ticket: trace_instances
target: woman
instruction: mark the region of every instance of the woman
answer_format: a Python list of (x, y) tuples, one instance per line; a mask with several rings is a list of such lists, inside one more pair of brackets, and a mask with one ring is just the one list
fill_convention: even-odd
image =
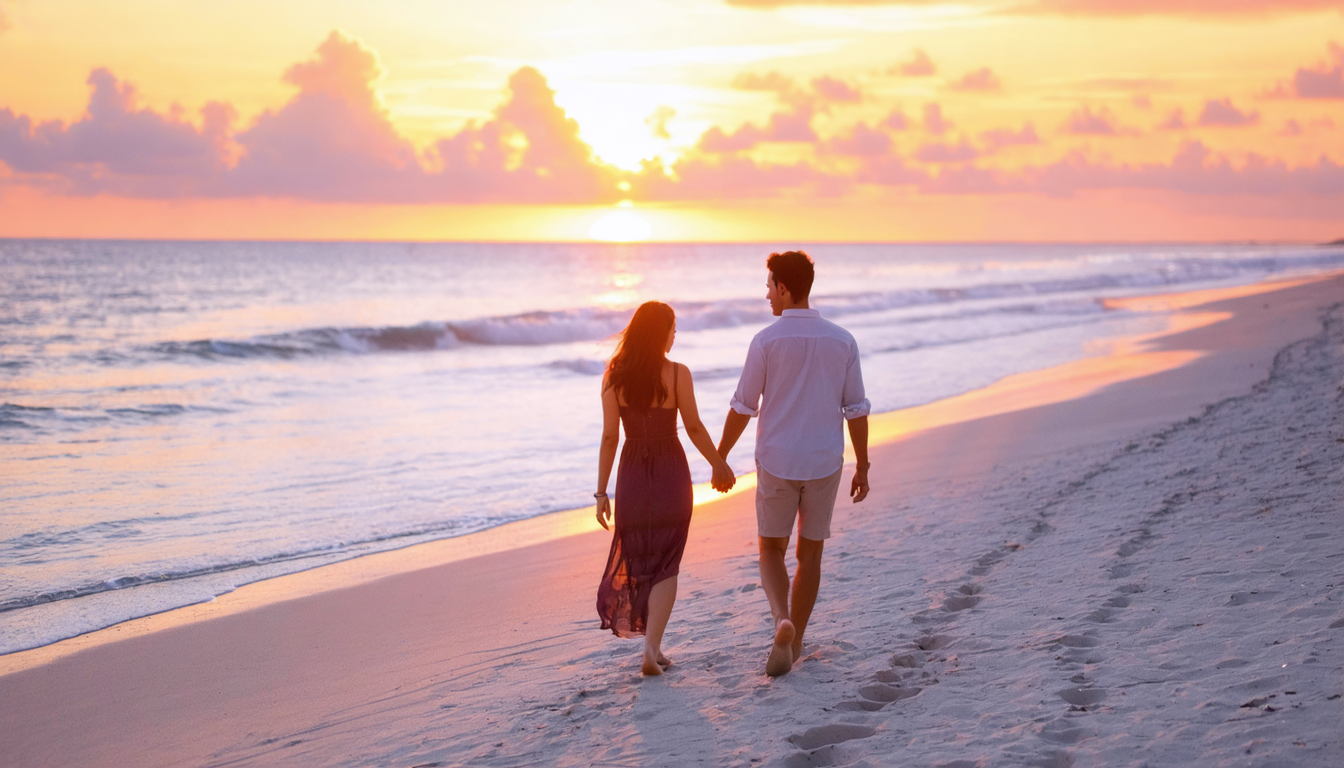
[(676, 414), (679, 409), (688, 437), (713, 468), (713, 487), (726, 492), (734, 482), (733, 473), (719, 455), (698, 415), (689, 368), (666, 359), (675, 339), (675, 314), (669, 305), (650, 301), (638, 307), (607, 367), (601, 387), (604, 423), (599, 458), (596, 515), (604, 530), (613, 511), (606, 492), (619, 438), (619, 424), (624, 421), (626, 438), (617, 475), (615, 529), (608, 561), (598, 592), (597, 607), (602, 627), (621, 637), (646, 637), (641, 669), (643, 675), (660, 675), (671, 662), (661, 652), (661, 640), (676, 597), (677, 577), (692, 511), (692, 487), (686, 456), (677, 435)]

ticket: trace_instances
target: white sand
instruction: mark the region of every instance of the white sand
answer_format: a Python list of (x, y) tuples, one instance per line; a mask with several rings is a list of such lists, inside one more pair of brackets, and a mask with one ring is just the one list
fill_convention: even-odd
[[(638, 676), (638, 644), (598, 631), (590, 603), (607, 538), (593, 533), (478, 558), (103, 645), (0, 677), (0, 765), (241, 765), (982, 766), (1342, 766), (1344, 756), (1344, 308), (1336, 305), (1323, 332), (1316, 308), (1344, 300), (1342, 280), (1277, 293), (1235, 301), (1236, 320), (1159, 342), (1161, 348), (1218, 350), (1195, 363), (1076, 399), (936, 429), (875, 451), (874, 495), (839, 512), (803, 661), (787, 676), (772, 681), (762, 674), (770, 623), (758, 582), (748, 494), (697, 510), (677, 604), (663, 647), (677, 664), (660, 680)], [(1306, 337), (1276, 355), (1265, 344)]]

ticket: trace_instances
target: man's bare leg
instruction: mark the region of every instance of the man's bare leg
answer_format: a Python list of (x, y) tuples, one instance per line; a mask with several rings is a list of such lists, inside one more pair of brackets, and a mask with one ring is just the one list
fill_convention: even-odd
[(796, 634), (794, 625), (790, 617), (789, 602), (790, 583), (785, 560), (785, 552), (789, 541), (789, 537), (760, 537), (760, 569), (762, 585), (768, 600), (775, 629), (771, 650), (766, 662), (766, 674), (773, 677), (785, 674), (791, 669), (794, 658), (792, 647)]
[(817, 598), (821, 577), (821, 563), (824, 541), (807, 539), (800, 536), (796, 550), (798, 566), (793, 582), (790, 616), (795, 632), (791, 645), (793, 662), (802, 657), (803, 637)]
[(661, 641), (675, 601), (677, 588), (677, 577), (673, 576), (657, 583), (651, 589), (648, 606), (648, 616), (645, 629), (645, 647), (641, 667), (642, 674), (652, 676), (663, 674), (663, 668), (672, 664), (661, 652)]

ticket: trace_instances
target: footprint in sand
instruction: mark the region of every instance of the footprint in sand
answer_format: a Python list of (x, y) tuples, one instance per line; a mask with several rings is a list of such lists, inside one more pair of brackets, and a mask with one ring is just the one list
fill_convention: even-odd
[(1094, 729), (1071, 722), (1065, 718), (1058, 718), (1047, 723), (1038, 734), (1041, 739), (1056, 744), (1075, 744), (1084, 739), (1095, 735)]
[(894, 654), (889, 663), (894, 667), (902, 667), (914, 669), (924, 665), (925, 659), (923, 653), (906, 653), (904, 654)]
[(924, 651), (936, 650), (948, 646), (953, 640), (952, 636), (945, 635), (925, 635), (916, 640), (915, 644), (918, 649)]
[(787, 740), (801, 750), (810, 751), (856, 739), (868, 738), (876, 734), (876, 729), (868, 726), (852, 724), (830, 724), (809, 729), (803, 733), (790, 736)]
[(950, 593), (943, 601), (943, 609), (948, 612), (958, 612), (975, 607), (982, 599), (979, 595), (982, 590), (977, 584), (963, 584), (954, 593)]
[(1135, 566), (1128, 564), (1117, 564), (1109, 568), (1109, 578), (1114, 579), (1125, 578), (1133, 574)]
[(1100, 703), (1106, 699), (1107, 695), (1105, 689), (1089, 688), (1068, 688), (1057, 692), (1058, 696), (1066, 702), (1076, 707), (1089, 707)]
[(914, 697), (920, 693), (922, 689), (918, 687), (903, 688), (879, 682), (861, 687), (858, 694), (868, 701), (886, 704)]

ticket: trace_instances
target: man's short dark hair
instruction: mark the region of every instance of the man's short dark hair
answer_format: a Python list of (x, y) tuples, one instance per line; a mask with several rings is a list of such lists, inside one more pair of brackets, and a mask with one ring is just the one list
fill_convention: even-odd
[(772, 253), (767, 260), (767, 266), (775, 281), (787, 288), (794, 302), (800, 302), (808, 298), (814, 279), (814, 262), (804, 251), (788, 251), (780, 253)]

